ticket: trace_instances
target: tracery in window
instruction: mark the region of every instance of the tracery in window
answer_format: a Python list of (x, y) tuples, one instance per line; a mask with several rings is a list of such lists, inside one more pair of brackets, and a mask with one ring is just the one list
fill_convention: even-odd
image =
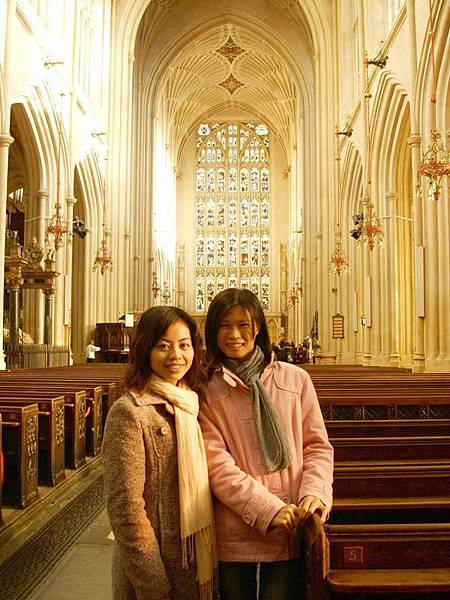
[(270, 252), (270, 161), (269, 128), (263, 123), (201, 123), (197, 131), (196, 225), (196, 283), (195, 307), (197, 312), (205, 312), (215, 294), (227, 287), (244, 287), (252, 290), (259, 298), (265, 311), (270, 310), (270, 278), (269, 274)]

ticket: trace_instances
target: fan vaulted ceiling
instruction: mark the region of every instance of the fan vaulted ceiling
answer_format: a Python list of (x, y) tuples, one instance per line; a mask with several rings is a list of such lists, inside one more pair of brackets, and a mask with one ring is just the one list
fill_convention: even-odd
[[(163, 45), (151, 24), (156, 24), (159, 6), (147, 11), (142, 23), (136, 50), (140, 54), (141, 78), (144, 89), (151, 90), (147, 97), (153, 96), (158, 114), (163, 114), (174, 135), (173, 140), (179, 143), (197, 122), (210, 118), (217, 118), (224, 113), (241, 113), (267, 122), (286, 148), (292, 135), (292, 126), (299, 112), (300, 93), (298, 79), (289, 63), (288, 54), (283, 52), (275, 42), (275, 34), (271, 40), (267, 27), (262, 31), (249, 18), (249, 26), (225, 23), (191, 37), (184, 45), (173, 42), (172, 48)], [(175, 9), (159, 20), (158, 29), (163, 32), (164, 22), (175, 17)], [(156, 77), (158, 66), (161, 70)]]

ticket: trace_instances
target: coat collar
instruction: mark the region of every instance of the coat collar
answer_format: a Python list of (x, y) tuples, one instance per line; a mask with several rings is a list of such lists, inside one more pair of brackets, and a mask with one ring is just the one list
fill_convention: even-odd
[[(234, 373), (229, 369), (222, 364), (222, 375), (225, 382), (235, 388), (238, 384), (248, 388), (248, 386), (242, 382), (242, 380)], [(270, 362), (265, 368), (261, 375), (261, 381), (263, 381), (271, 374), (276, 363), (276, 358), (274, 353), (272, 353)]]
[(145, 406), (156, 405), (160, 404), (165, 405), (169, 413), (174, 413), (173, 406), (167, 400), (153, 392), (137, 392), (129, 390), (127, 393), (134, 403), (138, 406)]

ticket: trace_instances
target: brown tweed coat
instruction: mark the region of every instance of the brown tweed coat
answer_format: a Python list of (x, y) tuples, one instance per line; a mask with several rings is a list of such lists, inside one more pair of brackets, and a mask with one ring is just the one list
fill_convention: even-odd
[(195, 567), (188, 571), (182, 570), (178, 484), (177, 453), (174, 412), (172, 406), (158, 395), (126, 393), (115, 402), (107, 416), (102, 451), (103, 457), (106, 506), (116, 542), (114, 550), (112, 571), (113, 585), (113, 596), (115, 600), (157, 600), (169, 593), (170, 600), (195, 600), (199, 598)]

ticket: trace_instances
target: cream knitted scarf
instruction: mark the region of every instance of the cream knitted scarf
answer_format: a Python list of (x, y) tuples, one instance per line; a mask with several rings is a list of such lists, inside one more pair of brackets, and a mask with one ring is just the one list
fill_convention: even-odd
[(182, 565), (186, 570), (196, 557), (197, 576), (202, 600), (210, 600), (213, 596), (214, 571), (217, 565), (214, 523), (214, 515), (209, 483), (206, 454), (202, 434), (197, 418), (199, 410), (198, 395), (183, 382), (176, 386), (165, 381), (153, 374), (149, 382), (149, 388), (170, 402), (174, 408), (177, 444), (182, 554)]

